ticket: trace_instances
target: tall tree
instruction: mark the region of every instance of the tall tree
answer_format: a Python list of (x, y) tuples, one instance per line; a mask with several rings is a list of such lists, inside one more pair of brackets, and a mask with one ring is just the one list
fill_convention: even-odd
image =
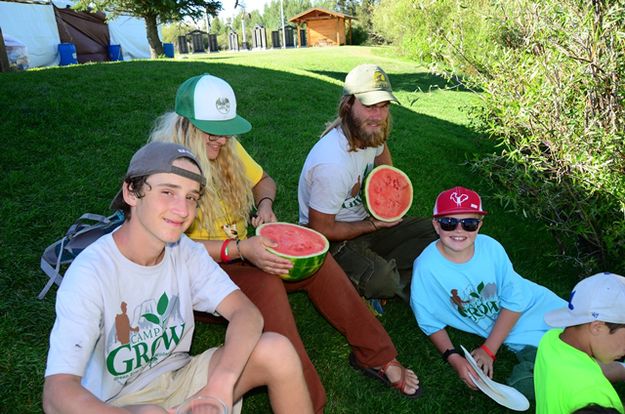
[(152, 58), (165, 54), (157, 29), (159, 23), (165, 23), (182, 20), (184, 17), (199, 18), (205, 13), (214, 17), (222, 8), (222, 2), (215, 0), (113, 0), (77, 0), (75, 8), (81, 10), (90, 9), (96, 11), (104, 11), (113, 16), (126, 14), (145, 19), (147, 38), (150, 48)]

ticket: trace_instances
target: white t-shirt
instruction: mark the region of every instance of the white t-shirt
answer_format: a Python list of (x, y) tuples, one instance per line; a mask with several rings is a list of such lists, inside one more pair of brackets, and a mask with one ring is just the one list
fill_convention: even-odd
[(369, 216), (363, 205), (361, 190), (365, 178), (374, 166), (374, 159), (384, 151), (384, 145), (350, 152), (347, 140), (340, 128), (335, 128), (319, 140), (310, 151), (305, 162), (298, 185), (299, 219), (300, 224), (308, 224), (310, 207), (322, 213), (336, 215), (336, 221), (352, 222), (365, 219)]
[(50, 336), (50, 347), (45, 375), (70, 374), (82, 377), (82, 385), (101, 400), (105, 402), (116, 396), (136, 391), (162, 373), (178, 369), (189, 361), (189, 352), (194, 326), (193, 309), (213, 313), (224, 298), (238, 288), (210, 257), (203, 246), (183, 235), (179, 242), (167, 245), (162, 261), (154, 266), (141, 266), (122, 256), (110, 233), (94, 242), (76, 258), (66, 273), (56, 297), (56, 320)]

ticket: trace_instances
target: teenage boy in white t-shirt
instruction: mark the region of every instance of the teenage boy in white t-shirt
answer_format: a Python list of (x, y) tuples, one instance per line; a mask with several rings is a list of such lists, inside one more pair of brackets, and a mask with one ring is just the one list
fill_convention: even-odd
[[(312, 406), (297, 354), (286, 338), (272, 333), (262, 334), (263, 319), (256, 308), (209, 256), (203, 246), (188, 239), (183, 233), (194, 220), (198, 201), (205, 184), (205, 178), (194, 155), (186, 147), (168, 143), (150, 143), (139, 150), (132, 158), (121, 190), (113, 201), (112, 207), (124, 210), (127, 219), (118, 230), (97, 240), (80, 254), (68, 269), (57, 295), (55, 323), (51, 333), (42, 405), (47, 413), (123, 412), (146, 413), (173, 413), (178, 405), (191, 397), (211, 395), (221, 400), (231, 409), (244, 393), (257, 386), (267, 386), (273, 410), (277, 413), (312, 413)], [(224, 345), (193, 357), (189, 353), (194, 328), (193, 309), (218, 314), (229, 320)]]

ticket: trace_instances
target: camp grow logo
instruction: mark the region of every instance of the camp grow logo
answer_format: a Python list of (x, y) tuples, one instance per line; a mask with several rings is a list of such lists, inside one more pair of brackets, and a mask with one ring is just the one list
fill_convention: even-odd
[(156, 313), (146, 312), (141, 315), (140, 327), (130, 328), (133, 333), (127, 343), (120, 341), (121, 345), (111, 350), (106, 359), (107, 372), (116, 377), (129, 376), (133, 371), (146, 366), (151, 366), (170, 354), (171, 350), (179, 343), (184, 333), (185, 323), (173, 325), (169, 322), (173, 307), (165, 292), (159, 299), (156, 308)]
[(486, 317), (491, 318), (499, 313), (500, 309), (498, 303), (497, 289), (494, 283), (485, 284), (481, 281), (475, 290), (471, 287), (465, 290), (469, 293), (461, 296), (456, 288), (450, 290), (451, 295), (450, 300), (456, 307), (461, 316), (468, 318), (476, 322)]

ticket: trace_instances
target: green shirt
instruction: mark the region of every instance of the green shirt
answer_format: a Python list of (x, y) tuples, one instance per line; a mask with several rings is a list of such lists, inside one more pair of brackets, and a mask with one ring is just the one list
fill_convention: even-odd
[(568, 414), (592, 403), (617, 409), (620, 413), (624, 413), (623, 405), (613, 386), (604, 375), (598, 363), (591, 357), (585, 353), (571, 346), (560, 339), (561, 329), (552, 329), (545, 334), (539, 344), (534, 373), (536, 404), (536, 414)]

